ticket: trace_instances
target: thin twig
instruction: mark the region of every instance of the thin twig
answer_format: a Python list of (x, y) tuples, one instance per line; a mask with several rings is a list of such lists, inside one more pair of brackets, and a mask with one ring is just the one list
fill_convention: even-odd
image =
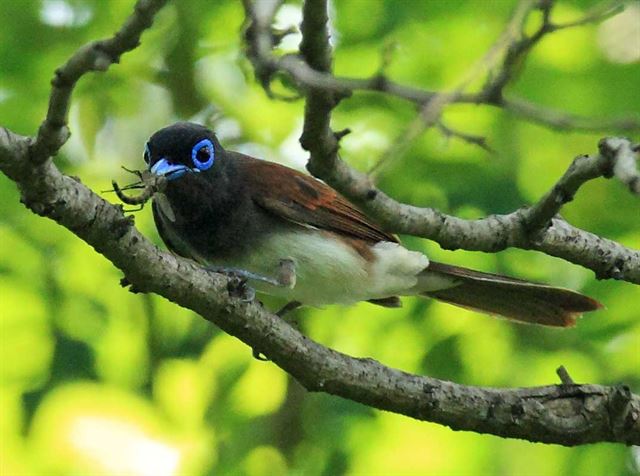
[[(313, 68), (299, 56), (290, 54), (277, 58), (266, 45), (273, 44), (273, 40), (269, 40), (273, 34), (265, 18), (258, 18), (254, 7), (263, 3), (249, 0), (244, 0), (245, 10), (248, 21), (246, 37), (249, 57), (263, 86), (269, 82), (277, 70), (289, 75), (302, 90), (310, 88), (334, 94), (336, 98), (346, 97), (356, 91), (373, 91), (401, 98), (414, 103), (422, 107), (442, 92), (427, 90), (400, 84), (377, 72), (372, 78), (354, 78), (336, 77), (329, 72)], [(538, 123), (548, 127), (589, 131), (613, 130), (640, 131), (640, 118), (636, 115), (620, 118), (591, 118), (569, 114), (533, 104), (517, 97), (503, 98), (502, 91), (507, 82), (513, 79), (520, 59), (545, 35), (555, 30), (573, 27), (606, 18), (604, 12), (601, 17), (588, 13), (582, 18), (570, 24), (556, 25), (550, 23), (550, 4), (544, 9), (546, 21), (532, 37), (521, 36), (515, 45), (507, 49), (512, 52), (505, 57), (503, 65), (508, 71), (497, 71), (481, 92), (458, 94), (450, 103), (484, 104), (504, 109), (525, 120)], [(515, 10), (529, 12), (536, 6), (530, 2), (522, 2), (523, 10)], [(603, 10), (610, 14), (617, 10), (613, 7)], [(519, 19), (520, 15), (514, 15), (513, 19)]]
[(556, 369), (556, 372), (561, 381), (563, 385), (575, 385), (574, 381), (571, 377), (566, 369), (562, 364), (561, 366)]
[(454, 103), (462, 96), (469, 85), (487, 70), (491, 70), (499, 60), (501, 52), (505, 49), (509, 50), (516, 41), (526, 17), (534, 7), (532, 0), (522, 0), (518, 5), (503, 32), (480, 60), (479, 60), (463, 74), (451, 92), (444, 92), (435, 94), (421, 106), (418, 115), (380, 156), (367, 173), (373, 180), (382, 170), (401, 158), (415, 140), (431, 127), (436, 126), (447, 137), (454, 135), (468, 142), (475, 143), (482, 146), (484, 142), (476, 137), (450, 129), (442, 123), (441, 118), (443, 112), (447, 105)]
[(439, 120), (436, 125), (442, 134), (447, 138), (453, 137), (472, 145), (479, 147), (487, 152), (491, 153), (495, 152), (493, 150), (489, 145), (486, 137), (459, 131), (448, 126), (441, 120)]
[(121, 55), (136, 48), (139, 44), (142, 33), (151, 26), (155, 15), (164, 5), (167, 0), (138, 0), (132, 14), (125, 22), (119, 31), (110, 38), (103, 40), (94, 41), (77, 50), (66, 63), (55, 71), (47, 114), (39, 129), (35, 140), (31, 146), (30, 159), (37, 164), (42, 163), (55, 154), (69, 138), (69, 131), (67, 126), (71, 95), (78, 80), (85, 74), (91, 71), (106, 71), (110, 65), (119, 62)]
[[(503, 100), (504, 87), (515, 78), (517, 74), (522, 68), (523, 62), (532, 48), (547, 34), (551, 32), (549, 25), (549, 19), (554, 0), (544, 0), (538, 3), (533, 0), (522, 0), (520, 4), (521, 15), (516, 15), (510, 25), (514, 31), (506, 48), (504, 57), (499, 67), (490, 77), (479, 94), (483, 101), (492, 104), (500, 105)], [(531, 13), (536, 7), (543, 11), (543, 22), (535, 33), (529, 36), (524, 32), (525, 23)]]
[(583, 17), (576, 20), (564, 23), (553, 23), (552, 25), (554, 30), (558, 30), (576, 27), (586, 25), (592, 23), (599, 23), (623, 11), (624, 9), (624, 2), (619, 0), (612, 1), (607, 1), (594, 5)]
[(520, 117), (528, 121), (558, 130), (575, 131), (582, 131), (587, 132), (592, 131), (607, 130), (640, 131), (640, 119), (636, 116), (629, 114), (625, 116), (612, 118), (590, 117), (586, 117), (573, 114), (534, 104), (525, 100), (511, 97), (503, 99), (501, 104), (495, 106), (501, 108), (516, 116)]

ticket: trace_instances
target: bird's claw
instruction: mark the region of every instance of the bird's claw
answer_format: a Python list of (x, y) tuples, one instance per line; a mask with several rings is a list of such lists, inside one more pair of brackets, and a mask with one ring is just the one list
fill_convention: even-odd
[(270, 277), (261, 275), (253, 272), (237, 268), (214, 266), (208, 266), (204, 269), (208, 271), (223, 274), (229, 277), (235, 277), (244, 279), (245, 281), (252, 280), (266, 283), (278, 287), (286, 287), (291, 288), (295, 287), (296, 279), (295, 264), (293, 260), (289, 258), (285, 258), (280, 260), (277, 271), (277, 275), (275, 279)]
[(281, 284), (277, 280), (264, 276), (245, 270), (237, 268), (226, 267), (216, 266), (207, 266), (205, 269), (208, 271), (216, 273), (223, 274), (229, 277), (236, 277), (244, 279), (246, 281), (251, 280), (249, 279), (263, 282), (277, 286)]
[(244, 302), (251, 302), (255, 299), (256, 293), (252, 287), (248, 285), (247, 279), (241, 276), (233, 275), (229, 275), (229, 278), (227, 288), (230, 296), (240, 298)]

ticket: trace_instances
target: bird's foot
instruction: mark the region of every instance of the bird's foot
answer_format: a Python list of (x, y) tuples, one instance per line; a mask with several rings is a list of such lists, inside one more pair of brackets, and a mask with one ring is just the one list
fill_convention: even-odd
[(269, 280), (269, 278), (265, 278), (254, 273), (237, 268), (217, 266), (206, 266), (204, 269), (209, 272), (220, 274), (222, 274), (228, 277), (228, 291), (231, 296), (240, 298), (245, 302), (250, 302), (254, 300), (256, 292), (248, 283), (248, 279)]
[(238, 268), (218, 266), (207, 266), (205, 269), (208, 271), (220, 274), (223, 274), (231, 278), (239, 278), (245, 281), (251, 280), (255, 280), (263, 282), (277, 286), (281, 284), (278, 281), (278, 280), (268, 277), (260, 275), (256, 273)]
[(295, 264), (292, 259), (286, 258), (279, 261), (276, 278), (269, 277), (246, 270), (238, 268), (219, 266), (208, 266), (204, 269), (208, 271), (226, 275), (230, 277), (240, 278), (246, 281), (253, 280), (279, 287), (283, 287), (294, 288), (296, 281)]
[(256, 293), (252, 287), (248, 285), (246, 278), (241, 277), (234, 275), (230, 275), (227, 287), (230, 296), (240, 298), (244, 302), (251, 302), (255, 299)]

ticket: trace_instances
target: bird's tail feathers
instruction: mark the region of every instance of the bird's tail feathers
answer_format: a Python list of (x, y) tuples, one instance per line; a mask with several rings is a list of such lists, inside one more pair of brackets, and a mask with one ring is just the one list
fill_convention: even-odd
[(558, 327), (572, 327), (582, 313), (596, 310), (603, 307), (599, 302), (585, 295), (569, 290), (488, 273), (479, 272), (460, 267), (431, 262), (425, 273), (449, 279), (453, 278), (457, 284), (443, 289), (425, 291), (420, 294), (451, 304), (489, 314), (502, 316), (515, 321)]

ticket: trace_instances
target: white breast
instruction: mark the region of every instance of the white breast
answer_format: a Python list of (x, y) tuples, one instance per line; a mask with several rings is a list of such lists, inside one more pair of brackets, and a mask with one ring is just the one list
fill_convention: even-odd
[(293, 289), (273, 286), (256, 280), (249, 283), (259, 291), (297, 301), (308, 305), (319, 306), (330, 304), (351, 304), (359, 301), (413, 293), (418, 280), (417, 275), (428, 266), (428, 259), (422, 253), (410, 251), (396, 243), (382, 242), (373, 246), (372, 251), (375, 259), (371, 263), (367, 261), (351, 247), (330, 233), (310, 229), (275, 234), (260, 243), (260, 252), (246, 254), (241, 260), (230, 263), (214, 263), (241, 268), (265, 276), (272, 277), (276, 275), (280, 260), (287, 258), (294, 261), (296, 272), (296, 284)]

